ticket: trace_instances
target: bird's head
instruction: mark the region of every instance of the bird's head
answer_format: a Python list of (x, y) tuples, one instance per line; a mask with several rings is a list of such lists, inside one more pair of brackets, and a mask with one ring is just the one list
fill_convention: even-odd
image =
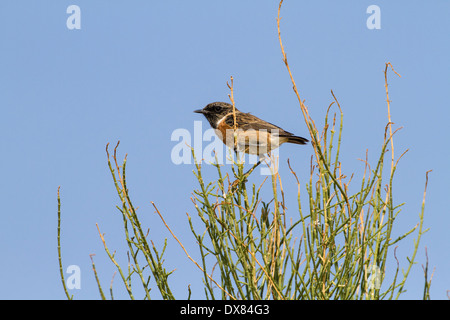
[[(233, 106), (230, 104), (223, 102), (214, 102), (207, 105), (202, 109), (196, 110), (193, 112), (203, 114), (209, 122), (211, 126), (215, 129), (217, 128), (217, 124), (223, 117), (232, 112), (233, 112)], [(235, 109), (237, 111), (238, 111), (236, 107)]]

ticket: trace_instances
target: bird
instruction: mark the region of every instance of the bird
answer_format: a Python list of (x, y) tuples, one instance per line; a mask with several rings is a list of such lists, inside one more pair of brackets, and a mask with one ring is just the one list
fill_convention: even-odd
[[(193, 112), (203, 114), (217, 135), (220, 137), (224, 144), (236, 151), (242, 151), (249, 154), (254, 154), (261, 156), (277, 148), (284, 143), (289, 143), (301, 145), (307, 144), (309, 140), (305, 138), (295, 135), (269, 122), (267, 122), (249, 113), (245, 113), (240, 111), (234, 107), (235, 113), (233, 111), (233, 105), (225, 102), (213, 102), (206, 105), (203, 109), (196, 110)], [(235, 122), (236, 120), (236, 130), (234, 130)]]

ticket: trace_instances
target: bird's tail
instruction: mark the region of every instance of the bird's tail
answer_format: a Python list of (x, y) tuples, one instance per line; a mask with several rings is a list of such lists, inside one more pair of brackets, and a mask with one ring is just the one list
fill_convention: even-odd
[(290, 143), (298, 144), (303, 145), (309, 142), (309, 140), (302, 137), (296, 136), (287, 136), (287, 142)]

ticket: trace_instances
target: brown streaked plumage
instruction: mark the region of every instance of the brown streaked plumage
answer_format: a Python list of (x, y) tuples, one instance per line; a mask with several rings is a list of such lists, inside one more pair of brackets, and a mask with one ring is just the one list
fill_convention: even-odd
[(285, 143), (306, 144), (309, 140), (295, 135), (271, 123), (265, 121), (249, 113), (244, 113), (235, 108), (236, 124), (236, 142), (234, 139), (234, 118), (232, 105), (224, 102), (214, 102), (209, 104), (202, 109), (193, 111), (203, 114), (217, 134), (227, 146), (239, 151), (243, 151), (247, 153), (261, 155), (267, 153)]

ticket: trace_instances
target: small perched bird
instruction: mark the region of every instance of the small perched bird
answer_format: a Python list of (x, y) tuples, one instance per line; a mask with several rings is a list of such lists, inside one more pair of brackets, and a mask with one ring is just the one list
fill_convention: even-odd
[[(295, 135), (271, 123), (265, 121), (249, 113), (244, 113), (235, 108), (235, 115), (233, 112), (233, 105), (223, 102), (214, 102), (207, 105), (202, 109), (193, 111), (203, 114), (217, 134), (225, 144), (236, 151), (242, 151), (249, 154), (256, 154), (260, 156), (267, 153), (285, 143), (290, 143), (303, 145), (307, 143), (307, 139)], [(234, 130), (235, 118), (236, 120), (236, 133)]]

